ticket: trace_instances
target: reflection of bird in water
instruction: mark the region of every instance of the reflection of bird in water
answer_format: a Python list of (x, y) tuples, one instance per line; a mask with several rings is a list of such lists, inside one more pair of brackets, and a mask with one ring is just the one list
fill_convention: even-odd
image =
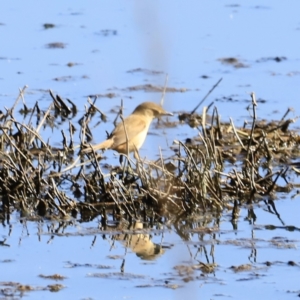
[(131, 152), (135, 152), (135, 157), (137, 157), (136, 151), (140, 149), (144, 142), (146, 138), (148, 131), (150, 125), (153, 119), (165, 115), (173, 115), (167, 112), (159, 105), (152, 102), (144, 102), (136, 107), (132, 114), (125, 118), (124, 122), (120, 122), (109, 136), (108, 139), (99, 144), (83, 149), (81, 153), (88, 153), (94, 150), (94, 151), (102, 149), (111, 149), (116, 151), (122, 154), (126, 154)]
[(159, 256), (164, 253), (164, 249), (162, 249), (161, 245), (153, 243), (149, 234), (141, 233), (135, 233), (136, 230), (140, 230), (143, 229), (143, 223), (137, 221), (134, 225), (129, 228), (130, 232), (125, 234), (119, 235), (116, 238), (117, 240), (122, 241), (123, 244), (134, 252), (135, 252), (137, 256), (144, 260), (153, 260), (157, 258)]

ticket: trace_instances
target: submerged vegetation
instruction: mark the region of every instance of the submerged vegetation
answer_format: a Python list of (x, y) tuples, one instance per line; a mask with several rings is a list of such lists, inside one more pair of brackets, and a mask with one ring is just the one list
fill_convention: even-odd
[[(204, 213), (217, 217), (225, 211), (231, 211), (233, 225), (238, 219), (240, 206), (247, 206), (249, 220), (255, 219), (253, 204), (263, 200), (277, 214), (274, 202), (277, 192), (289, 192), (292, 187), (287, 178), (290, 165), (299, 155), (300, 138), (297, 132), (289, 129), (289, 125), (296, 120), (287, 118), (288, 112), (281, 120), (272, 122), (258, 121), (256, 113), (256, 102), (255, 95), (251, 93), (252, 101), (250, 108), (252, 120), (241, 128), (237, 128), (232, 119), (229, 124), (220, 120), (217, 108), (213, 108), (211, 115), (208, 115), (208, 108), (204, 108), (201, 116), (194, 112), (179, 114), (178, 125), (185, 123), (198, 129), (198, 137), (192, 140), (176, 141), (172, 147), (174, 154), (170, 157), (152, 161), (126, 158), (120, 167), (103, 166), (100, 153), (81, 154), (81, 150), (89, 145), (92, 139), (92, 133), (89, 127), (90, 120), (94, 118), (104, 121), (106, 117), (97, 106), (95, 101), (88, 100), (88, 106), (76, 125), (71, 122), (78, 113), (77, 108), (70, 100), (65, 100), (50, 93), (53, 101), (45, 112), (41, 109), (38, 102), (31, 108), (27, 107), (24, 100), (25, 87), (13, 105), (0, 115), (1, 129), (0, 154), (0, 201), (1, 205), (0, 218), (9, 222), (11, 212), (18, 211), (21, 217), (31, 220), (49, 219), (64, 220), (76, 219), (83, 222), (99, 217), (102, 230), (111, 225), (117, 226), (125, 221), (129, 224), (138, 220), (151, 223), (174, 223), (182, 219), (192, 219)], [(51, 140), (44, 140), (46, 129), (59, 130), (59, 120), (69, 121), (68, 133), (61, 129), (62, 140), (60, 148), (51, 144)], [(79, 133), (81, 143), (75, 146), (74, 133)], [(23, 107), (16, 113), (17, 106), (22, 99)], [(21, 123), (15, 115), (25, 117)]]

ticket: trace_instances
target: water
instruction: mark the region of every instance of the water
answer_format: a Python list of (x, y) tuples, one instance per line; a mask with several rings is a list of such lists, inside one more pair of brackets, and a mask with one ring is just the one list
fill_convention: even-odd
[[(184, 92), (166, 93), (164, 106), (169, 112), (191, 111), (218, 80), (224, 78), (203, 105), (215, 101), (224, 122), (231, 116), (238, 125), (250, 117), (245, 109), (250, 102), (249, 92), (255, 91), (259, 102), (257, 110), (260, 118), (279, 119), (289, 106), (296, 109), (291, 117), (298, 116), (297, 105), (300, 92), (299, 77), (299, 2), (261, 1), (259, 5), (237, 2), (235, 6), (229, 1), (155, 1), (100, 2), (91, 0), (85, 3), (63, 2), (16, 1), (2, 3), (0, 14), (0, 34), (2, 41), (0, 52), (0, 108), (10, 107), (18, 93), (18, 88), (28, 85), (25, 101), (31, 106), (38, 100), (41, 108), (47, 108), (51, 100), (47, 90), (51, 89), (63, 97), (72, 99), (78, 107), (78, 118), (83, 114), (87, 96), (115, 93), (115, 98), (99, 97), (97, 104), (108, 116), (108, 121), (94, 129), (94, 142), (100, 142), (106, 135), (105, 130), (112, 131), (114, 115), (109, 112), (123, 100), (127, 116), (138, 103), (149, 100), (158, 102), (162, 94), (157, 92), (131, 91), (129, 87), (147, 84), (163, 86), (168, 73), (168, 87), (188, 90)], [(67, 287), (56, 293), (45, 291), (24, 292), (32, 299), (51, 298), (99, 299), (104, 297), (114, 299), (143, 299), (222, 298), (248, 299), (259, 298), (294, 298), (298, 293), (298, 266), (287, 265), (290, 260), (299, 263), (299, 220), (294, 212), (299, 211), (298, 199), (290, 200), (295, 191), (275, 201), (281, 220), (274, 214), (268, 213), (264, 203), (254, 208), (258, 218), (255, 225), (246, 221), (247, 209), (242, 210), (237, 230), (233, 230), (229, 213), (221, 218), (220, 229), (215, 233), (198, 234), (187, 232), (188, 240), (183, 240), (172, 226), (157, 232), (151, 232), (153, 242), (163, 246), (165, 252), (152, 260), (143, 260), (120, 241), (113, 241), (114, 236), (106, 233), (104, 239), (97, 222), (79, 223), (74, 221), (51, 240), (51, 226), (58, 228), (59, 222), (20, 222), (18, 215), (13, 215), (9, 225), (5, 221), (0, 228), (1, 240), (5, 241), (1, 251), (1, 268), (0, 283), (11, 281), (42, 288), (50, 284), (60, 283)], [(175, 128), (162, 130), (152, 129), (141, 151), (143, 157), (158, 158), (159, 148), (168, 149), (174, 140), (197, 136), (197, 132), (184, 125)], [(217, 262), (218, 266), (213, 273), (201, 275), (200, 270), (192, 270), (188, 283), (173, 267), (180, 265), (191, 267), (199, 263)], [(66, 121), (62, 126), (44, 134), (59, 144), (61, 140), (60, 130), (68, 125)], [(221, 63), (220, 58), (236, 57), (246, 68), (238, 68)], [(39, 274), (52, 275), (57, 273), (67, 277), (63, 282), (40, 278)], [(234, 272), (230, 267), (251, 263), (251, 271)], [(47, 44), (56, 42), (63, 43), (64, 49), (48, 49)], [(117, 165), (118, 158), (108, 151), (109, 162)], [(47, 30), (42, 26), (50, 22), (56, 26)], [(119, 274), (124, 259), (125, 277)], [(290, 232), (284, 225), (293, 225), (297, 229)], [(128, 72), (138, 68), (145, 70), (141, 72)], [(99, 274), (109, 274), (107, 278), (99, 278)], [(274, 225), (274, 230), (267, 229), (266, 225)], [(275, 57), (285, 58), (276, 63)], [(180, 286), (171, 290), (171, 284)], [(266, 261), (271, 261), (271, 266), (266, 266)]]

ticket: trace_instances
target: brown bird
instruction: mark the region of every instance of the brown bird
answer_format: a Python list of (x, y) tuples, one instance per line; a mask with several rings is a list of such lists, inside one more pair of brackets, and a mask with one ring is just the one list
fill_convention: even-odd
[(122, 154), (126, 154), (131, 152), (135, 152), (135, 157), (138, 157), (136, 152), (140, 149), (144, 142), (146, 138), (150, 124), (154, 118), (165, 115), (174, 115), (167, 112), (159, 105), (152, 102), (144, 102), (136, 107), (132, 114), (127, 117), (122, 122), (118, 123), (113, 131), (109, 136), (108, 139), (99, 144), (83, 149), (81, 153), (90, 153), (90, 152), (102, 149), (111, 149), (116, 151)]

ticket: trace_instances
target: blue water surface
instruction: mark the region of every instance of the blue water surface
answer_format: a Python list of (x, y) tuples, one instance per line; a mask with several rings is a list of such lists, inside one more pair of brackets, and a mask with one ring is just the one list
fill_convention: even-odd
[[(26, 85), (25, 101), (31, 107), (37, 100), (41, 108), (46, 109), (50, 103), (49, 89), (75, 102), (79, 111), (78, 117), (83, 115), (88, 96), (115, 93), (115, 98), (99, 97), (97, 106), (108, 115), (108, 121), (94, 130), (94, 142), (100, 142), (112, 128), (115, 115), (110, 111), (124, 101), (124, 114), (129, 114), (140, 103), (147, 100), (160, 102), (161, 92), (132, 91), (128, 88), (148, 84), (163, 87), (168, 77), (167, 86), (181, 91), (166, 93), (164, 107), (176, 115), (169, 120), (176, 121), (178, 111), (191, 111), (219, 79), (224, 78), (203, 105), (215, 102), (223, 121), (228, 121), (231, 116), (238, 125), (250, 117), (245, 108), (251, 103), (250, 93), (255, 91), (258, 101), (257, 111), (260, 118), (280, 119), (289, 106), (295, 109), (291, 117), (299, 116), (300, 76), (300, 2), (296, 0), (284, 1), (188, 1), (103, 1), (89, 0), (84, 2), (16, 0), (1, 2), (0, 19), (0, 110), (11, 107), (21, 88)], [(13, 216), (9, 223), (5, 222), (0, 226), (0, 236), (7, 246), (0, 247), (1, 261), (0, 283), (10, 281), (42, 287), (56, 282), (40, 278), (38, 274), (49, 275), (58, 273), (68, 278), (61, 283), (67, 287), (58, 293), (44, 291), (24, 292), (31, 299), (98, 299), (102, 298), (119, 299), (218, 299), (222, 298), (243, 299), (263, 298), (294, 299), (299, 293), (298, 266), (288, 266), (288, 261), (299, 263), (299, 230), (290, 231), (283, 229), (267, 230), (265, 225), (283, 226), (282, 221), (275, 215), (267, 212), (267, 206), (256, 207), (257, 219), (256, 224), (250, 224), (246, 219), (246, 208), (241, 214), (238, 228), (234, 231), (229, 215), (222, 218), (220, 229), (215, 236), (206, 234), (208, 257), (204, 253), (196, 254), (199, 246), (199, 235), (190, 233), (190, 241), (181, 239), (173, 227), (165, 228), (157, 235), (153, 234), (153, 241), (160, 243), (163, 235), (163, 245), (168, 246), (164, 254), (152, 261), (143, 261), (121, 243), (112, 244), (111, 238), (103, 239), (103, 233), (88, 234), (87, 228), (97, 228), (97, 220), (89, 224), (74, 224), (66, 227), (70, 235), (50, 237), (48, 227), (53, 223), (22, 222), (17, 214)], [(141, 151), (143, 157), (155, 158), (159, 157), (159, 148), (168, 149), (175, 139), (183, 140), (197, 135), (197, 131), (183, 126), (172, 129), (152, 129)], [(297, 198), (291, 201), (290, 195), (276, 203), (285, 225), (300, 226), (296, 212), (300, 209)], [(178, 265), (192, 266), (200, 262), (207, 262), (219, 264), (214, 273), (201, 276), (201, 271), (194, 271), (192, 280), (187, 282), (177, 275), (174, 267)], [(125, 280), (93, 277), (96, 272), (119, 272), (123, 257), (126, 257), (125, 272), (143, 275), (143, 279)], [(67, 123), (44, 134), (58, 145), (62, 140), (60, 132)], [(239, 274), (230, 267), (250, 263), (254, 269)], [(240, 67), (222, 63), (224, 58), (237, 58)], [(273, 244), (274, 237), (292, 246), (287, 249)], [(61, 43), (62, 48), (51, 49), (49, 43)], [(116, 164), (119, 159), (109, 152), (110, 161)], [(109, 270), (97, 269), (99, 264), (110, 266)], [(178, 288), (167, 288), (166, 283), (177, 284)], [(55, 24), (54, 28), (45, 29), (45, 23)], [(79, 267), (70, 267), (71, 263), (83, 264)], [(155, 281), (155, 287), (137, 287), (141, 285), (152, 285)], [(272, 267), (266, 266), (265, 261), (272, 261)], [(113, 260), (110, 255), (122, 257)]]

